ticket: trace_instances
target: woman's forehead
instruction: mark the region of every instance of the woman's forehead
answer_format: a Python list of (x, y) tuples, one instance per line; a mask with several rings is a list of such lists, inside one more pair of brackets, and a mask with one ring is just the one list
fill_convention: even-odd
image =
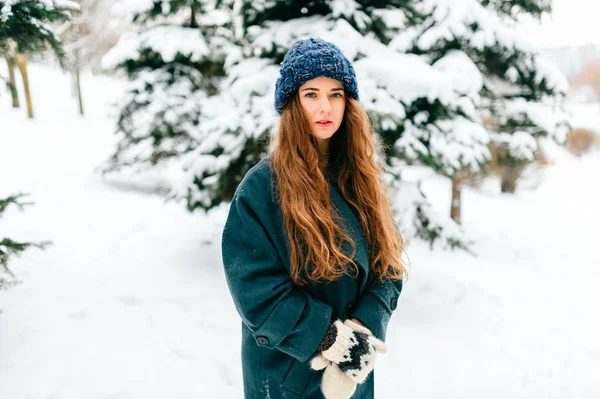
[(339, 88), (343, 88), (343, 84), (337, 80), (327, 77), (318, 77), (308, 81), (303, 84), (299, 89), (312, 88), (323, 89), (327, 90)]

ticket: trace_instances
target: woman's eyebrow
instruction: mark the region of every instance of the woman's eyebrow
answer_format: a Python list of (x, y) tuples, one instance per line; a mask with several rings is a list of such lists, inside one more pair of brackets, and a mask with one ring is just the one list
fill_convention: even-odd
[[(300, 91), (320, 91), (320, 89), (316, 88), (308, 87), (310, 88), (305, 88)], [(342, 91), (345, 89), (343, 88), (333, 88), (329, 90), (332, 91)]]

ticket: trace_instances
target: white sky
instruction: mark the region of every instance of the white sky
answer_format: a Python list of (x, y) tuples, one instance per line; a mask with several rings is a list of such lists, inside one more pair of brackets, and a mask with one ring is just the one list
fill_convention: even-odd
[(544, 48), (574, 46), (588, 44), (596, 44), (600, 45), (600, 1), (596, 0), (554, 0), (552, 16), (543, 17), (541, 22), (529, 19), (524, 20), (520, 28), (533, 44), (539, 47)]

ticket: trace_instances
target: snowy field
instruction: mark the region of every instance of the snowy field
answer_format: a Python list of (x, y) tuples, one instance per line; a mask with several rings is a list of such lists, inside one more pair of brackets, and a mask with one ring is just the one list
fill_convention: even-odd
[[(87, 116), (79, 118), (67, 76), (52, 68), (32, 64), (30, 72), (36, 119), (29, 122), (23, 109), (13, 110), (7, 92), (0, 95), (0, 197), (27, 191), (35, 204), (22, 212), (10, 210), (0, 222), (0, 235), (23, 240), (53, 240), (47, 251), (32, 249), (10, 263), (22, 284), (0, 294), (0, 399), (75, 399), (242, 398), (239, 346), (240, 322), (225, 284), (220, 255), (220, 234), (226, 211), (224, 206), (209, 216), (187, 213), (181, 204), (164, 203), (162, 198), (107, 184), (94, 170), (109, 154), (114, 143), (114, 122), (107, 117), (107, 103), (119, 95), (123, 82), (85, 75), (83, 86)], [(555, 164), (528, 181), (514, 196), (500, 194), (495, 181), (488, 181), (479, 189), (464, 190), (463, 224), (476, 242), (474, 249), (478, 256), (429, 250), (426, 244), (414, 242), (408, 248), (412, 271), (389, 327), (388, 353), (378, 359), (376, 394), (378, 398), (490, 398), (583, 398), (600, 398), (597, 376), (600, 365), (600, 325), (597, 309), (600, 299), (600, 260), (597, 229), (600, 222), (600, 154), (596, 152), (577, 160), (558, 150)], [(440, 211), (449, 205), (449, 181), (433, 176), (424, 187)]]

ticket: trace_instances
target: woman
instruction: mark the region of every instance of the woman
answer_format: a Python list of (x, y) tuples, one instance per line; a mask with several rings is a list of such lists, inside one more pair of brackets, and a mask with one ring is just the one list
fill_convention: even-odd
[(397, 304), (406, 270), (401, 261), (402, 239), (393, 220), (389, 203), (380, 179), (381, 168), (374, 162), (375, 146), (369, 118), (359, 104), (355, 72), (350, 62), (335, 45), (320, 39), (312, 38), (296, 42), (285, 56), (276, 85), (275, 108), (281, 115), (280, 126), (273, 151), (249, 170), (235, 191), (222, 237), (222, 253), (226, 278), (236, 307), (242, 319), (242, 366), (246, 399), (315, 398), (374, 398), (373, 366), (377, 353), (385, 352), (385, 332), (391, 315)]

